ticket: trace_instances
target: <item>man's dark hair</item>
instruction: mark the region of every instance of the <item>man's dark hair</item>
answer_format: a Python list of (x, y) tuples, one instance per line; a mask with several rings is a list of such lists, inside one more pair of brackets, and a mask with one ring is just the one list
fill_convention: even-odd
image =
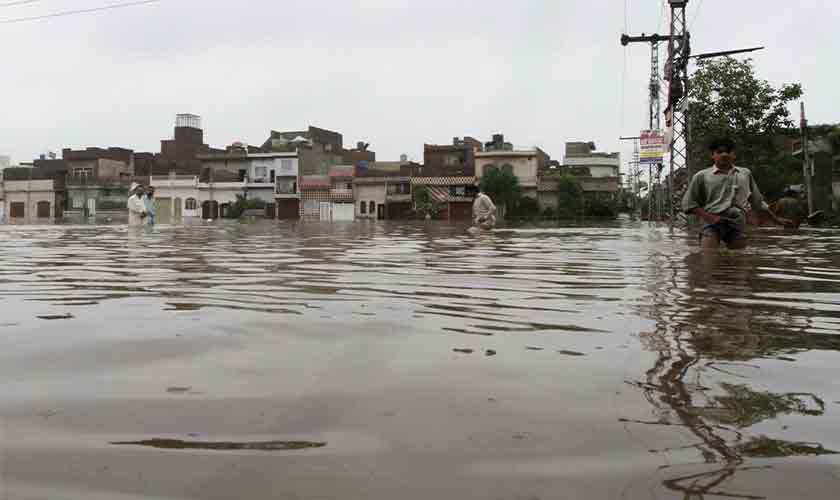
[(709, 151), (714, 152), (719, 149), (723, 149), (729, 152), (735, 151), (736, 147), (734, 140), (728, 137), (719, 137), (714, 139), (709, 142), (708, 147)]

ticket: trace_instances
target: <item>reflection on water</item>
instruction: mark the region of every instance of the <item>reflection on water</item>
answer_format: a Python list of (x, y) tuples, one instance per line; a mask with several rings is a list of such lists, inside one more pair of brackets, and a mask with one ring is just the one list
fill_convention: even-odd
[[(819, 262), (837, 267), (837, 258), (819, 238), (801, 236), (776, 246), (771, 243), (760, 250), (746, 253), (696, 253), (659, 259), (651, 273), (655, 302), (649, 313), (656, 319), (656, 329), (639, 335), (646, 348), (657, 354), (655, 364), (640, 378), (630, 383), (638, 387), (653, 409), (654, 421), (624, 421), (636, 425), (676, 426), (690, 432), (692, 443), (680, 447), (651, 450), (664, 456), (684, 454), (686, 450), (695, 450), (706, 464), (713, 464), (710, 470), (685, 474), (668, 472), (672, 465), (665, 466), (663, 486), (687, 499), (721, 498), (768, 498), (763, 494), (751, 494), (751, 487), (736, 483), (737, 476), (749, 474), (753, 482), (759, 473), (773, 473), (773, 465), (752, 465), (752, 459), (831, 455), (838, 453), (817, 442), (796, 441), (771, 435), (774, 430), (780, 434), (791, 434), (786, 426), (765, 425), (786, 417), (823, 417), (827, 411), (824, 397), (811, 391), (812, 381), (792, 373), (785, 386), (799, 384), (801, 392), (780, 392), (758, 389), (768, 385), (761, 372), (772, 367), (766, 360), (800, 363), (795, 356), (817, 350), (840, 351), (840, 337), (836, 328), (840, 293), (840, 280), (823, 278), (838, 275), (829, 268), (815, 269), (809, 266)], [(794, 370), (807, 371), (810, 367), (804, 362)]]
[[(288, 463), (287, 480), (323, 474), (302, 497), (339, 498), (346, 489), (360, 498), (489, 498), (547, 498), (570, 487), (582, 498), (769, 498), (768, 483), (799, 463), (835, 467), (840, 438), (835, 419), (840, 342), (840, 231), (759, 232), (750, 251), (703, 255), (690, 236), (628, 222), (589, 227), (514, 228), (471, 239), (462, 227), (443, 224), (228, 224), (216, 222), (129, 233), (124, 226), (0, 227), (0, 333), (7, 355), (0, 370), (0, 417), (18, 436), (51, 434), (73, 462), (101, 442), (117, 445), (118, 459), (143, 470), (150, 452), (167, 461), (170, 450), (232, 451), (283, 451), (325, 447), (317, 462)], [(64, 471), (61, 461), (25, 440), (10, 449), (25, 451), (5, 464), (36, 463), (4, 472), (24, 484), (55, 480), (68, 489), (113, 488), (96, 478)], [(119, 483), (122, 492), (183, 498), (234, 498), (216, 483), (195, 491), (158, 469), (158, 482)], [(172, 473), (213, 477), (220, 464), (171, 462)], [(273, 492), (266, 469), (242, 478), (252, 491)], [(838, 477), (819, 472), (824, 493), (831, 499)], [(190, 435), (196, 426), (207, 441), (136, 437)], [(805, 487), (811, 480), (790, 477), (791, 488)], [(130, 453), (134, 447), (152, 448), (142, 458)], [(33, 431), (32, 415), (49, 415)]]

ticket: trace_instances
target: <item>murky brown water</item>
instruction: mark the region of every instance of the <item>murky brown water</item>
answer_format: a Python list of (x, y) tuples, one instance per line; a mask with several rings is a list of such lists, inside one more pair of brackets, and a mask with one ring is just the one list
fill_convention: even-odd
[(224, 224), (157, 227), (154, 233), (128, 233), (124, 226), (0, 226), (0, 497), (11, 499), (239, 499), (250, 498), (351, 499), (566, 499), (837, 498), (840, 481), (840, 303), (840, 231), (759, 232), (752, 250), (703, 258), (691, 237), (626, 221), (599, 227), (516, 229), (480, 239), (466, 237), (463, 226), (369, 224), (324, 225)]

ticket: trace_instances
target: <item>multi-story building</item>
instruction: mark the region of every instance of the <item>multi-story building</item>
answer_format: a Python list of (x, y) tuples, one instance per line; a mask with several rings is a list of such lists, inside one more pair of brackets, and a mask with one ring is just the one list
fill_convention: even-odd
[(551, 158), (538, 147), (523, 148), (515, 149), (511, 143), (505, 142), (502, 133), (493, 136), (493, 141), (485, 145), (484, 151), (475, 153), (476, 169), (476, 176), (479, 180), (492, 169), (499, 169), (513, 173), (517, 178), (525, 196), (536, 199), (537, 193), (539, 172), (547, 166)]
[(484, 149), (481, 142), (469, 136), (462, 138), (454, 137), (451, 145), (424, 144), (424, 155), (423, 176), (475, 176), (476, 154)]
[(289, 131), (285, 132), (271, 131), (269, 137), (263, 144), (261, 149), (266, 152), (297, 152), (300, 175), (305, 176), (328, 176), (331, 166), (343, 164), (345, 151), (343, 147), (343, 139), (342, 134), (332, 131), (311, 126), (306, 131)]
[(581, 184), (585, 197), (589, 199), (596, 199), (607, 202), (619, 202), (621, 189), (620, 169), (621, 161), (619, 153), (610, 153), (596, 152), (595, 144), (591, 142), (568, 142), (566, 146), (566, 154), (560, 171), (577, 177)]
[(125, 211), (127, 204), (127, 192), (133, 176), (134, 154), (132, 150), (123, 148), (87, 148), (83, 150), (74, 150), (66, 148), (62, 150), (62, 159), (66, 166), (67, 173), (66, 178), (67, 201), (66, 214), (69, 218), (75, 215), (83, 217), (95, 217), (98, 211)]
[(411, 179), (413, 164), (407, 162), (378, 162), (365, 169), (356, 169), (355, 176), (353, 180), (353, 194), (356, 206), (355, 215), (357, 219), (381, 220), (406, 218), (410, 215), (412, 208)]
[(200, 155), (204, 155), (216, 153), (223, 153), (224, 151), (212, 148), (204, 143), (204, 134), (201, 117), (193, 114), (177, 114), (173, 138), (161, 140), (161, 149), (159, 157), (163, 161), (184, 162), (196, 159)]

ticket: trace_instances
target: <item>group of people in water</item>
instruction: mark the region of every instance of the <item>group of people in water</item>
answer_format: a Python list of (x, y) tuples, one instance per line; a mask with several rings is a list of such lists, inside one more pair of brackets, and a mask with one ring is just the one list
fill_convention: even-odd
[(129, 226), (142, 226), (146, 225), (151, 226), (155, 224), (154, 187), (150, 186), (146, 187), (135, 182), (131, 186), (129, 190), (129, 196), (127, 205), (129, 217)]

